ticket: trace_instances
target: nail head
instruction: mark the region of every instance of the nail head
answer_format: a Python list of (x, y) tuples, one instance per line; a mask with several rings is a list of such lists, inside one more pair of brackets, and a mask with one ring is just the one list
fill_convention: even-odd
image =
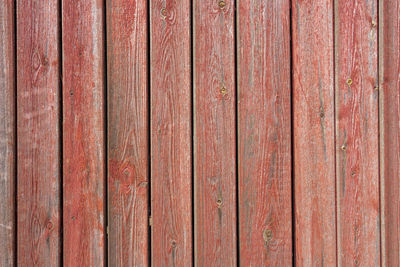
[(351, 78), (348, 78), (347, 81), (347, 83), (349, 86), (352, 85), (353, 82)]

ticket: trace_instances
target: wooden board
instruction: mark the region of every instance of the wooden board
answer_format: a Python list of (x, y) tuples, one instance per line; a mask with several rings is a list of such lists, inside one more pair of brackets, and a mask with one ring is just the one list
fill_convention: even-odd
[(147, 33), (147, 2), (143, 0), (138, 1), (124, 0), (107, 0), (107, 20), (108, 104), (108, 218), (109, 230), (108, 261), (111, 266), (147, 266), (149, 258), (148, 225), (149, 210), (148, 205), (148, 156), (148, 120)]
[(63, 0), (62, 4), (63, 80), (63, 209), (63, 260), (64, 266), (105, 266), (105, 260), (105, 163), (104, 116), (104, 86), (105, 82), (104, 71), (104, 5), (102, 0)]
[[(239, 214), (240, 260), (241, 266), (292, 266), (292, 242), (291, 177), (291, 116), (290, 97), (291, 91), (290, 58), (290, 1), (286, 0), (260, 1), (248, 0), (241, 0), (238, 6), (238, 134)], [(233, 132), (233, 128), (226, 131)]]
[(29, 1), (17, 0), (16, 10), (17, 16), (17, 100), (17, 158), (18, 164), (17, 177), (17, 236), (18, 266), (59, 266), (61, 245), (60, 238), (60, 126), (59, 120), (60, 110), (60, 90), (59, 73), (60, 63), (58, 42), (59, 38), (59, 27), (58, 0), (35, 0)]
[(194, 158), (195, 246), (195, 266), (236, 266), (237, 262), (236, 185), (236, 132), (235, 107), (236, 103), (235, 72), (235, 45), (234, 12), (235, 6), (233, 0), (194, 1), (193, 11), (194, 49)]
[(320, 0), (316, 1), (303, 1), (297, 0), (292, 2), (293, 56), (293, 118), (294, 154), (295, 230), (296, 242), (295, 246), (296, 266), (336, 266), (336, 203), (335, 152), (335, 122), (334, 99), (333, 1)]
[(15, 170), (16, 165), (15, 156), (16, 141), (15, 138), (15, 92), (16, 92), (14, 79), (15, 71), (14, 46), (15, 46), (14, 33), (15, 29), (14, 20), (14, 0), (5, 0), (0, 3), (0, 204), (0, 266), (8, 267), (14, 265), (15, 249), (15, 231), (16, 227), (15, 222), (15, 181), (16, 183)]
[(377, 38), (377, 0), (370, 1), (358, 0), (353, 1), (341, 0), (335, 0), (335, 53), (336, 133), (336, 151), (337, 195), (338, 221), (337, 225), (338, 237), (338, 266), (380, 266), (380, 227), (379, 204), (379, 184), (378, 93), (376, 89), (378, 85)]
[(382, 252), (382, 266), (400, 266), (400, 183), (399, 179), (400, 175), (400, 95), (399, 88), (400, 48), (399, 34), (400, 28), (400, 2), (393, 0), (387, 0), (383, 1), (379, 1), (379, 51), (380, 83), (379, 87), (380, 93), (380, 150), (381, 196)]
[(151, 130), (151, 213), (152, 217), (151, 240), (151, 260), (152, 266), (192, 266), (192, 216), (191, 183), (192, 179), (191, 156), (191, 93), (190, 26), (190, 0), (176, 1), (151, 0), (150, 3), (151, 29), (150, 33), (151, 41), (150, 59), (151, 63)]

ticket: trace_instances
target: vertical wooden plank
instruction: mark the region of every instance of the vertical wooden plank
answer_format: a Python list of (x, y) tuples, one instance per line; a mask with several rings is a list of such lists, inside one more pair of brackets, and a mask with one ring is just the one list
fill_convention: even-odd
[(15, 161), (15, 114), (15, 85), (14, 76), (15, 72), (14, 57), (14, 47), (15, 43), (14, 36), (14, 8), (15, 8), (13, 0), (0, 1), (0, 204), (0, 266), (8, 267), (14, 265), (15, 247), (14, 241), (15, 229), (15, 221), (14, 217), (15, 205)]
[(147, 59), (147, 2), (143, 0), (134, 1), (128, 0), (107, 0), (107, 16), (108, 108), (108, 163), (109, 247), (109, 265), (114, 266), (148, 266), (148, 235), (148, 122)]
[(104, 8), (102, 0), (62, 0), (63, 80), (63, 196), (64, 256), (63, 260), (64, 266), (104, 266), (105, 254), (104, 214), (105, 204), (105, 172), (104, 151), (105, 147), (104, 132), (104, 49), (103, 24)]
[(320, 0), (316, 1), (303, 1), (297, 0), (292, 2), (293, 48), (293, 74), (294, 164), (295, 206), (296, 266), (320, 266), (325, 265), (336, 266), (336, 205), (335, 148), (334, 77), (333, 1)]
[(238, 124), (239, 160), (238, 164), (239, 182), (239, 212), (240, 262), (242, 266), (292, 266), (292, 261), (291, 159), (291, 111), (290, 102), (291, 86), (290, 63), (290, 2), (286, 0), (260, 1), (250, 0), (240, 0), (238, 6), (238, 109), (239, 119)]
[(192, 242), (191, 159), (191, 82), (190, 49), (190, 2), (186, 0), (182, 1), (170, 0), (151, 0), (150, 4), (151, 28), (151, 49), (150, 53), (151, 67), (151, 188), (152, 237), (151, 260), (153, 266), (192, 266)]
[(17, 194), (18, 232), (17, 236), (18, 266), (59, 266), (60, 260), (60, 142), (59, 115), (60, 111), (59, 102), (60, 93), (59, 78), (59, 27), (58, 0), (35, 0), (29, 1), (17, 0), (17, 119), (18, 165)]
[(362, 266), (380, 266), (380, 227), (379, 204), (379, 168), (378, 139), (378, 90), (376, 90), (378, 84), (377, 39), (377, 0), (357, 0), (353, 1), (335, 0), (335, 61), (336, 115), (337, 200), (338, 214), (338, 258), (339, 266), (357, 265)]
[(379, 12), (379, 50), (380, 84), (379, 88), (380, 92), (380, 152), (381, 194), (382, 254), (382, 266), (400, 266), (400, 164), (400, 80), (399, 76), (400, 60), (400, 2), (395, 0), (380, 1)]
[(208, 266), (212, 265), (225, 266), (236, 266), (237, 262), (236, 247), (237, 239), (236, 218), (236, 164), (235, 97), (235, 44), (234, 13), (235, 5), (233, 0), (213, 0), (209, 1), (193, 1), (194, 33), (194, 144), (195, 220), (195, 266)]

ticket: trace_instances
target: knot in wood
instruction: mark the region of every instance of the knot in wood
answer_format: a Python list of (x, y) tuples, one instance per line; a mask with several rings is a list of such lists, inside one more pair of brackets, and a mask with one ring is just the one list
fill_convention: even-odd
[(271, 229), (265, 229), (263, 232), (263, 237), (264, 241), (268, 244), (272, 239), (273, 237), (273, 233)]
[(167, 12), (166, 8), (162, 8), (160, 14), (161, 12), (161, 15), (163, 19), (167, 17)]
[(226, 90), (225, 86), (223, 86), (220, 91), (223, 96), (225, 96), (227, 94), (227, 90)]

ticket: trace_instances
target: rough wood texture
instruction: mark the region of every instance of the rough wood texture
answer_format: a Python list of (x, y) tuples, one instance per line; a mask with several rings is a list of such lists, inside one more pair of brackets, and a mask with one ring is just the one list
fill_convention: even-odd
[(14, 243), (15, 227), (15, 221), (14, 217), (15, 207), (14, 203), (15, 195), (15, 143), (15, 107), (14, 102), (15, 90), (14, 73), (15, 75), (14, 56), (14, 44), (15, 46), (14, 33), (15, 28), (14, 21), (14, 0), (3, 0), (0, 4), (0, 266), (8, 267), (14, 265), (15, 247)]
[(136, 1), (128, 0), (107, 0), (107, 6), (108, 94), (108, 190), (109, 232), (108, 259), (110, 266), (147, 266), (149, 257), (148, 226), (148, 156), (148, 110), (147, 69), (147, 2), (143, 0)]
[(380, 1), (379, 12), (379, 35), (380, 46), (379, 55), (380, 79), (380, 135), (381, 139), (380, 146), (381, 159), (380, 163), (381, 177), (381, 196), (382, 250), (382, 266), (400, 266), (400, 164), (400, 80), (399, 76), (400, 60), (400, 2), (395, 0)]
[(336, 210), (335, 147), (334, 82), (333, 31), (333, 1), (320, 0), (316, 1), (305, 1), (297, 0), (292, 2), (293, 52), (293, 71), (294, 167), (295, 204), (296, 266), (336, 266)]
[(104, 119), (104, 51), (103, 22), (104, 6), (102, 0), (63, 0), (62, 4), (63, 52), (63, 170), (63, 195), (64, 201), (63, 206), (64, 266), (104, 266), (105, 254), (104, 214), (105, 204)]
[(58, 0), (35, 0), (29, 1), (17, 0), (17, 7), (17, 123), (18, 149), (17, 210), (18, 214), (17, 235), (18, 266), (59, 266), (60, 260), (60, 178), (60, 139), (59, 118), (60, 112), (59, 99), (60, 95), (59, 76), (59, 51), (58, 47), (59, 35), (58, 27), (59, 23)]
[(151, 15), (151, 120), (151, 184), (152, 246), (151, 253), (153, 266), (192, 266), (192, 237), (191, 162), (191, 82), (190, 49), (190, 1), (186, 0), (181, 1), (173, 0), (168, 1), (158, 0), (151, 0)]
[(288, 0), (259, 1), (251, 0), (241, 0), (238, 7), (238, 107), (239, 120), (238, 124), (239, 160), (238, 164), (239, 182), (239, 209), (240, 265), (245, 266), (292, 266), (291, 169), (291, 118), (290, 96), (291, 92), (290, 67), (290, 5)]
[(195, 217), (195, 266), (236, 266), (237, 262), (236, 247), (237, 240), (236, 215), (236, 166), (235, 97), (235, 57), (234, 0), (221, 1), (214, 0), (210, 1), (194, 1), (194, 28), (194, 149)]
[(338, 221), (337, 225), (338, 235), (338, 266), (380, 266), (380, 227), (379, 204), (379, 168), (378, 139), (378, 90), (376, 90), (378, 83), (377, 40), (377, 0), (366, 1), (362, 0), (349, 1), (345, 0), (335, 0), (335, 62), (336, 72), (335, 82), (336, 92), (336, 125), (337, 193)]

